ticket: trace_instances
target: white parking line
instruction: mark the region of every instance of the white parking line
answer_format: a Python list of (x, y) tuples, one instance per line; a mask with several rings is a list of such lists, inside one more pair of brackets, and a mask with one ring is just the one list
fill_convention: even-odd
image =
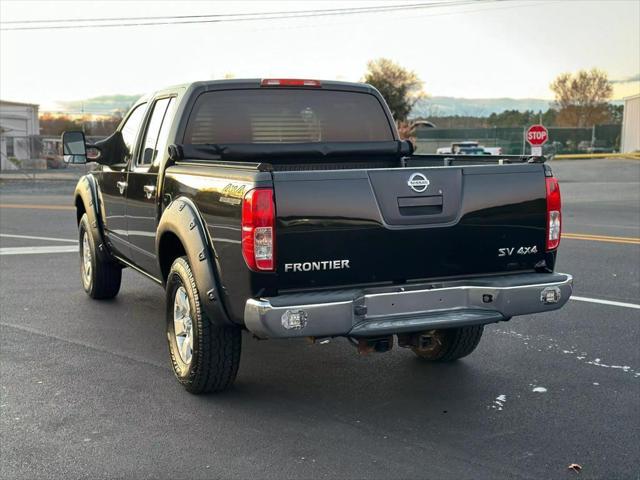
[(631, 303), (622, 302), (591, 298), (572, 295), (569, 299), (579, 301), (600, 304), (614, 306), (636, 309), (640, 309), (640, 305)]
[(6, 234), (0, 233), (0, 237), (12, 238), (23, 239), (27, 239), (42, 240), (62, 242), (77, 243), (78, 241), (74, 239), (67, 239), (47, 237), (34, 236), (26, 235)]
[(78, 253), (78, 247), (74, 245), (75, 246), (53, 246), (31, 247), (8, 247), (0, 248), (0, 256), (9, 255), (43, 254), (58, 253)]

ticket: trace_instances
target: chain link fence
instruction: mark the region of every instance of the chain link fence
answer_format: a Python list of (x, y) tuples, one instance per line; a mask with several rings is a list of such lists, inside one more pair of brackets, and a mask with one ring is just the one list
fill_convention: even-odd
[[(417, 143), (417, 152), (422, 153), (436, 153), (438, 148), (449, 147), (453, 142), (470, 141), (476, 141), (486, 147), (500, 147), (503, 154), (530, 154), (530, 148), (525, 139), (525, 133), (528, 127), (492, 128), (438, 128), (418, 127), (415, 131)], [(606, 153), (619, 151), (622, 125), (597, 125), (592, 127), (580, 128), (548, 127), (549, 138), (543, 150), (544, 155), (559, 154)]]

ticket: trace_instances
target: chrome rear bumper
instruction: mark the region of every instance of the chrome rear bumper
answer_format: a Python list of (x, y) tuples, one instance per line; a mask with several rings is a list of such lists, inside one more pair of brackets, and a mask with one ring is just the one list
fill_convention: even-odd
[(508, 275), (442, 283), (292, 294), (269, 298), (249, 299), (245, 306), (245, 326), (259, 338), (275, 338), (341, 336), (367, 337), (489, 323), (507, 320), (514, 316), (551, 311), (561, 308), (572, 294), (572, 275), (556, 273), (536, 273)]

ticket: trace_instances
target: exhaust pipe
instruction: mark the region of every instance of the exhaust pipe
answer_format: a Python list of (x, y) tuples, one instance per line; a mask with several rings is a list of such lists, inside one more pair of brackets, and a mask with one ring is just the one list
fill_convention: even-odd
[(394, 344), (394, 339), (392, 335), (387, 337), (375, 338), (361, 338), (357, 339), (357, 347), (359, 355), (367, 355), (375, 352), (379, 353), (383, 353), (388, 351), (392, 349)]

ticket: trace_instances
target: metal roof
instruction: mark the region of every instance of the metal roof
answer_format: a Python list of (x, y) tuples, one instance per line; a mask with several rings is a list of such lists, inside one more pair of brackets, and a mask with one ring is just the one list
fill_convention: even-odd
[(39, 104), (31, 103), (19, 102), (3, 100), (0, 99), (0, 105), (5, 105), (24, 106), (30, 106), (39, 107)]

